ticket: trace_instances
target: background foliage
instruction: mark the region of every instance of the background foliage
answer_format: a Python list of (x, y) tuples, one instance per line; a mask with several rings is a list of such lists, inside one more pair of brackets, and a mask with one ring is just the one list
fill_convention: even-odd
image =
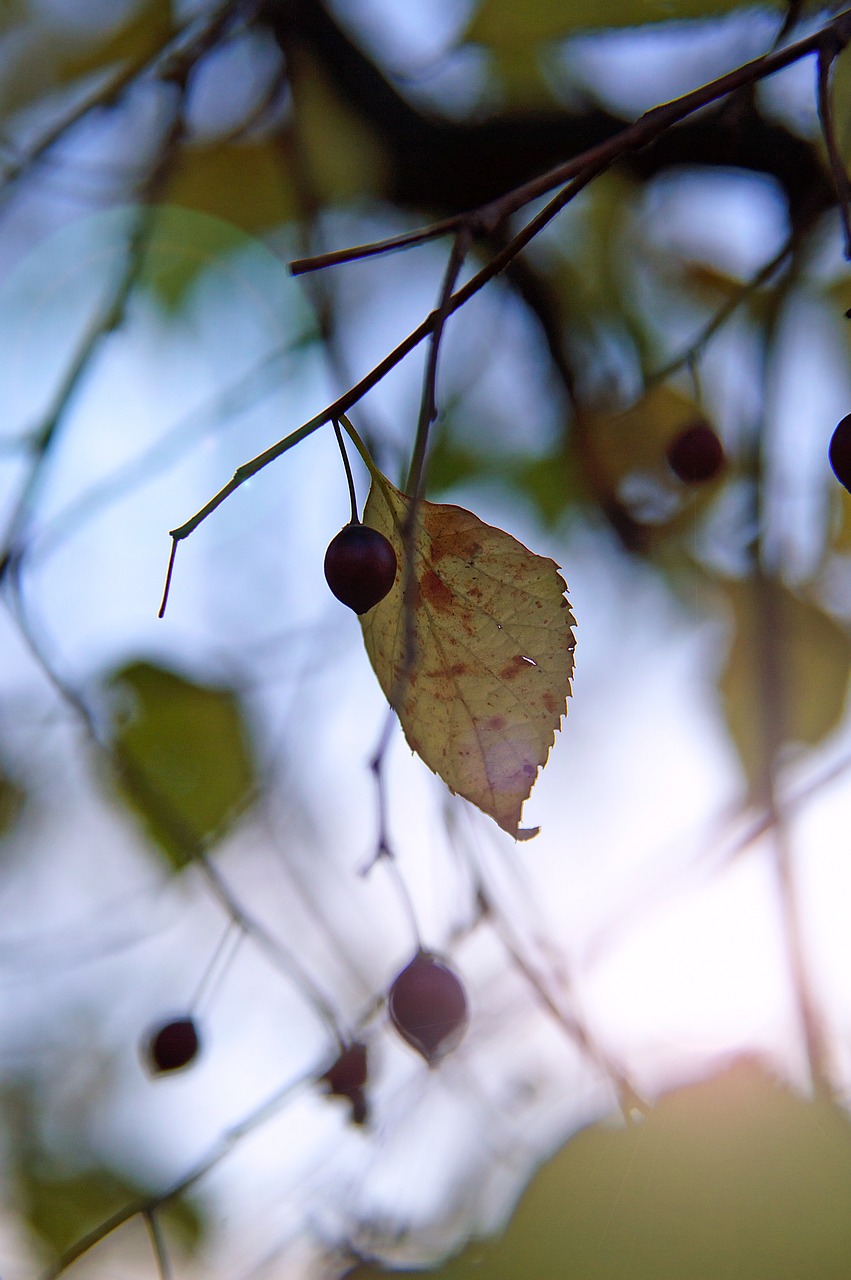
[[(0, 1112), (3, 1118), (1, 1271), (6, 1280), (77, 1267), (92, 1274), (321, 1276), (442, 1262), (440, 1275), (561, 1275), (568, 1254), (577, 1277), (847, 1275), (849, 945), (847, 941), (851, 499), (828, 468), (827, 443), (848, 406), (849, 273), (843, 253), (851, 66), (838, 6), (625, 2), (335, 3), (9, 0), (0, 13), (0, 472), (3, 665), (0, 669)], [(518, 845), (446, 788), (406, 749), (368, 666), (358, 624), (327, 594), (323, 549), (349, 515), (345, 478), (325, 407), (365, 380), (345, 406), (380, 471), (404, 488), (422, 410), (424, 342), (380, 378), (369, 372), (432, 312), (446, 286), (451, 236), (293, 276), (286, 263), (412, 232), (439, 219), (469, 237), (459, 288), (504, 253), (503, 269), (443, 323), (425, 492), (430, 501), (458, 503), (562, 567), (577, 622), (576, 680), (569, 718), (523, 818), (542, 835)], [(465, 1042), (433, 1072), (391, 1034), (384, 993), (419, 945), (436, 949), (463, 975), (473, 1014)], [(193, 1070), (154, 1080), (145, 1069), (145, 1034), (164, 1016), (196, 1015), (203, 1049)], [(588, 152), (575, 198), (516, 255), (510, 241), (546, 203), (544, 186), (511, 205), (509, 192)], [(180, 545), (165, 619), (156, 619), (169, 539), (235, 472), (306, 424), (292, 448), (250, 474)], [(684, 484), (665, 457), (672, 441), (698, 421), (722, 440), (727, 465), (704, 485)], [(369, 1046), (366, 1119), (328, 1088), (327, 1070), (353, 1037)], [(759, 66), (672, 117), (642, 115), (758, 58), (810, 40), (770, 77)]]

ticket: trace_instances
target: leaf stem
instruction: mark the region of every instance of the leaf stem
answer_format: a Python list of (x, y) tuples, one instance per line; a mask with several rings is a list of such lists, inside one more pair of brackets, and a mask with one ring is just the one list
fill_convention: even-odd
[(360, 522), (358, 513), (356, 492), (352, 472), (342, 434), (339, 419), (335, 419), (333, 424), (336, 437), (341, 454), (346, 475), (351, 507), (351, 523), (356, 524)]

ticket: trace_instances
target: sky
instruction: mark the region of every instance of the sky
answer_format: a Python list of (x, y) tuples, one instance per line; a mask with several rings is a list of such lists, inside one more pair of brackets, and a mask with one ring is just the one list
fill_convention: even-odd
[[(191, 515), (247, 460), (308, 419), (401, 338), (433, 305), (444, 258), (440, 245), (341, 269), (340, 292), (357, 321), (332, 361), (310, 339), (316, 324), (303, 286), (285, 271), (296, 237), (262, 243), (199, 213), (173, 210), (166, 218), (150, 259), (156, 269), (207, 263), (178, 313), (168, 313), (150, 287), (133, 295), (121, 327), (103, 341), (71, 398), (27, 534), (23, 631), (12, 607), (0, 615), (2, 751), (30, 793), (21, 821), (5, 842), (0, 889), (7, 925), (0, 940), (0, 1072), (8, 1085), (30, 1081), (41, 1101), (40, 1138), (72, 1166), (105, 1163), (161, 1187), (228, 1147), (202, 1185), (218, 1224), (204, 1274), (309, 1276), (333, 1241), (389, 1242), (401, 1230), (413, 1255), (437, 1253), (501, 1219), (533, 1167), (581, 1125), (618, 1112), (613, 1089), (525, 982), (512, 946), (647, 1097), (754, 1050), (803, 1089), (807, 1079), (779, 919), (771, 834), (750, 840), (739, 768), (710, 690), (729, 639), (716, 614), (684, 607), (653, 573), (580, 524), (546, 527), (506, 486), (484, 481), (445, 495), (562, 566), (577, 624), (576, 676), (567, 718), (523, 817), (542, 834), (519, 846), (443, 788), (394, 731), (385, 760), (388, 821), (397, 860), (362, 873), (376, 842), (376, 792), (369, 765), (387, 716), (354, 618), (330, 596), (322, 575), (324, 548), (349, 515), (334, 435), (319, 431), (242, 487), (180, 547), (167, 615), (156, 618), (172, 529)], [(34, 638), (52, 670), (109, 721), (103, 677), (139, 656), (241, 693), (265, 779), (262, 801), (217, 850), (217, 865), (247, 911), (273, 933), (348, 1024), (366, 1027), (374, 1056), (373, 1121), (362, 1131), (312, 1084), (334, 1047), (307, 989), (249, 937), (239, 940), (195, 867), (173, 877), (150, 848), (25, 637)], [(161, 109), (137, 101), (100, 136), (94, 126), (16, 198), (0, 225), (1, 441), (0, 498), (10, 511), (25, 467), (15, 442), (46, 414), (79, 340), (123, 267), (125, 236), (139, 209), (100, 210), (68, 177), (85, 158), (114, 163), (130, 136), (155, 137)], [(805, 930), (841, 1093), (850, 1088), (846, 850), (848, 723), (789, 769), (790, 822)], [(545, 377), (529, 323), (497, 284), (448, 326), (446, 383), (474, 369), (477, 418), (494, 421), (494, 446), (511, 450), (511, 423), (544, 453), (559, 419), (548, 397), (529, 394)], [(806, 565), (819, 508), (808, 481), (849, 392), (846, 355), (816, 306), (793, 321), (777, 461), (796, 513), (790, 553)], [(662, 247), (685, 243), (728, 272), (745, 274), (774, 252), (783, 232), (773, 192), (723, 174), (696, 198), (687, 181), (655, 188), (641, 216)], [(461, 1048), (433, 1072), (369, 1008), (417, 947), (410, 904), (424, 945), (449, 953), (469, 992), (473, 1020)], [(363, 6), (362, 29), (384, 33), (384, 56), (439, 64), (463, 11), (428, 3), (387, 32), (386, 10)], [(379, 434), (389, 459), (411, 439), (422, 371), (413, 358), (371, 394), (355, 420)], [(138, 1052), (150, 1025), (190, 1006), (197, 1011), (205, 1047), (196, 1069), (151, 1081)], [(577, 43), (564, 57), (596, 77), (605, 54), (621, 95), (630, 47), (621, 36), (608, 51)], [(324, 234), (335, 245), (381, 232), (382, 213), (331, 219)], [(471, 927), (470, 883), (475, 871), (488, 884), (501, 924)], [(9, 1228), (0, 1265), (5, 1280), (29, 1275), (28, 1242)], [(742, 371), (719, 392), (719, 413), (753, 392)], [(800, 81), (790, 75), (785, 111), (800, 112)], [(783, 453), (806, 439), (803, 469)], [(633, 84), (636, 111), (648, 89)], [(258, 1110), (284, 1089), (278, 1108)]]

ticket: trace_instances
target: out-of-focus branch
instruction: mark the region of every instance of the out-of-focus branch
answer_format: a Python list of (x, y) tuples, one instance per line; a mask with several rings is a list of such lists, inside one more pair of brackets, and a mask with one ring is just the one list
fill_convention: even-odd
[(113, 106), (130, 87), (149, 72), (156, 73), (160, 78), (183, 82), (194, 63), (223, 38), (227, 31), (238, 22), (248, 20), (260, 0), (227, 0), (201, 26), (195, 21), (165, 39), (155, 50), (129, 62), (46, 130), (27, 151), (11, 160), (0, 177), (0, 207), (6, 201), (14, 188), (52, 148), (69, 134), (87, 115), (98, 109)]
[(85, 332), (43, 419), (31, 437), (32, 459), (15, 503), (0, 546), (0, 582), (13, 563), (20, 560), (25, 548), (24, 534), (41, 486), (47, 461), (66, 421), (73, 398), (96, 353), (108, 336), (121, 327), (128, 302), (142, 269), (155, 217), (155, 201), (170, 173), (174, 157), (183, 135), (183, 105), (186, 82), (174, 82), (170, 123), (164, 135), (155, 164), (146, 182), (142, 203), (129, 236), (123, 266), (107, 298)]

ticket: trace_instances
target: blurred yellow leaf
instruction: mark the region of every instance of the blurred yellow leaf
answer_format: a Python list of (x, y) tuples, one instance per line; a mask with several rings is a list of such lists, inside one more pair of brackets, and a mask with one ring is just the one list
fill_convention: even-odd
[(7, 774), (0, 763), (0, 839), (13, 829), (17, 823), (25, 807), (27, 796), (24, 788), (18, 779)]
[[(744, 1059), (713, 1079), (669, 1092), (639, 1123), (623, 1129), (597, 1123), (578, 1134), (535, 1176), (505, 1232), (494, 1240), (473, 1242), (457, 1258), (432, 1271), (415, 1273), (425, 1280), (727, 1280), (842, 1280), (851, 1274), (851, 1128), (840, 1109), (798, 1098), (752, 1061)], [(413, 1273), (360, 1266), (348, 1280), (398, 1280)]]
[[(422, 501), (418, 506), (413, 537), (413, 601), (409, 616), (404, 602), (405, 574), (401, 568), (389, 596), (362, 617), (365, 645), (382, 689), (398, 715), (410, 745), (452, 790), (474, 803), (517, 838), (522, 807), (549, 752), (565, 712), (573, 667), (573, 619), (565, 595), (566, 587), (554, 561), (534, 554), (506, 532), (488, 525), (463, 508)], [(403, 532), (411, 501), (386, 481), (373, 483), (364, 514), (365, 523), (381, 531), (392, 541), (401, 567), (405, 560)]]
[[(703, 413), (695, 402), (663, 383), (652, 388), (627, 410), (616, 413), (591, 412), (584, 415), (582, 425), (584, 438), (594, 451), (596, 476), (612, 494), (616, 494), (626, 476), (637, 473), (653, 474), (668, 480), (670, 475), (665, 458), (667, 445), (685, 428), (699, 421), (705, 421)], [(690, 501), (715, 491), (715, 486), (708, 485), (690, 493)]]
[(533, 4), (521, 5), (509, 0), (481, 0), (466, 31), (466, 40), (496, 47), (520, 43), (537, 43), (566, 36), (582, 30), (638, 26), (655, 22), (714, 16), (749, 6), (741, 0), (598, 0), (591, 6), (583, 0), (536, 0)]
[[(311, 197), (324, 202), (342, 202), (381, 191), (387, 179), (385, 159), (375, 133), (334, 90), (320, 64), (302, 50), (297, 54), (289, 68), (295, 89), (294, 105), (302, 153), (307, 167)], [(416, 157), (411, 155), (410, 162), (416, 164)]]
[(293, 217), (297, 211), (292, 182), (288, 170), (288, 156), (283, 146), (269, 141), (255, 143), (215, 143), (210, 145), (186, 147), (181, 151), (166, 194), (167, 203), (213, 215), (250, 233), (257, 233), (276, 228)]
[(726, 584), (734, 620), (734, 635), (719, 686), (727, 726), (750, 784), (758, 789), (764, 781), (771, 747), (793, 742), (816, 745), (835, 729), (842, 718), (851, 670), (851, 637), (840, 624), (812, 602), (801, 597), (776, 580), (757, 578)]
[(738, 300), (743, 294), (743, 281), (706, 262), (688, 259), (679, 263), (677, 273), (683, 285), (702, 300), (714, 305)]
[(68, 81), (108, 67), (116, 63), (126, 61), (140, 66), (167, 43), (175, 29), (172, 11), (171, 0), (146, 0), (130, 11), (127, 22), (103, 33), (103, 25), (97, 28), (92, 42), (85, 48), (71, 53), (62, 60), (62, 77)]

